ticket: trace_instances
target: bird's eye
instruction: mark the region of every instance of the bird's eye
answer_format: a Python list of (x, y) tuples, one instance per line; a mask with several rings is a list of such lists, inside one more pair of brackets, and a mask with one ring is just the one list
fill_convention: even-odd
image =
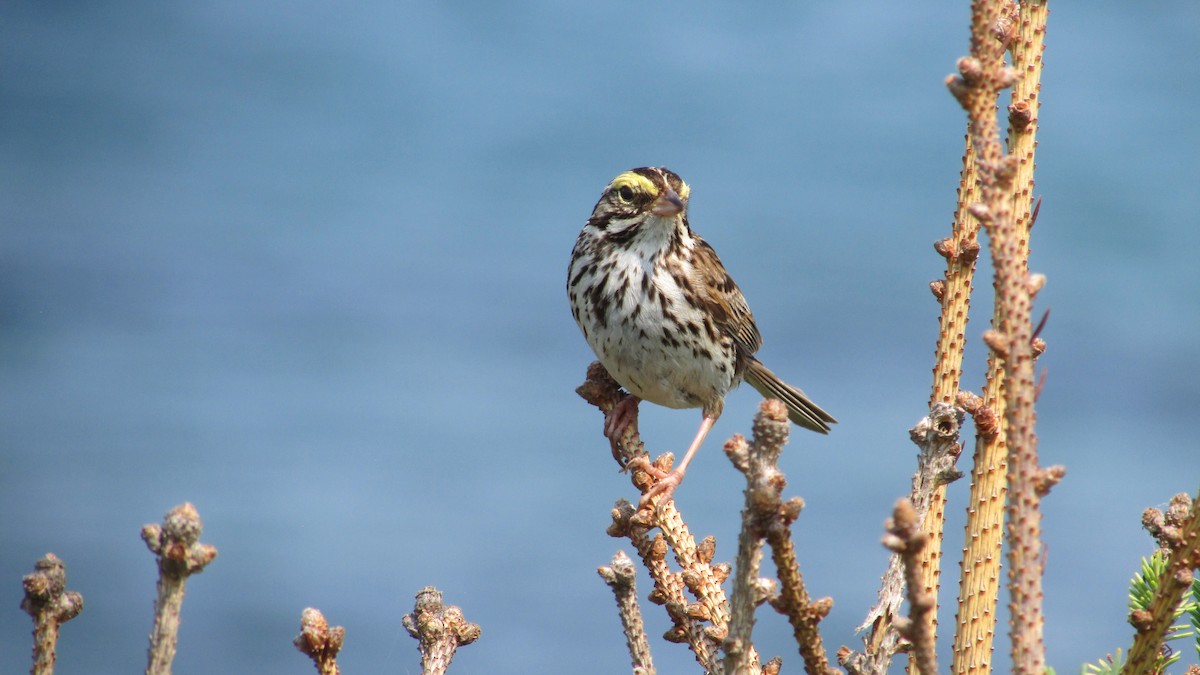
[(632, 202), (635, 194), (633, 189), (626, 185), (619, 187), (617, 193), (618, 198), (623, 202)]

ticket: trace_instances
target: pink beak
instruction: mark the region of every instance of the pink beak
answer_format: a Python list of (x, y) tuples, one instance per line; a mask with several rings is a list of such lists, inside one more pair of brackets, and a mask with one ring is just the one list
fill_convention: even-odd
[(651, 207), (651, 211), (655, 216), (666, 217), (677, 215), (684, 210), (684, 205), (681, 199), (675, 191), (668, 187), (664, 193), (660, 194)]

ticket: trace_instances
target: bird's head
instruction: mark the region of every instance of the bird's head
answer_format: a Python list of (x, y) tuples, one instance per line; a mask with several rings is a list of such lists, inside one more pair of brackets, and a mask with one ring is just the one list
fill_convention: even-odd
[(603, 230), (613, 228), (624, 230), (639, 225), (650, 217), (673, 220), (685, 218), (690, 188), (677, 174), (665, 168), (657, 167), (641, 167), (624, 172), (613, 179), (605, 189), (587, 224)]

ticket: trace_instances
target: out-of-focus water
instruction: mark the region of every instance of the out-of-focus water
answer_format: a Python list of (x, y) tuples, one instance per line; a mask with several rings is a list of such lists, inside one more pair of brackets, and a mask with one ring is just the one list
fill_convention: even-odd
[[(871, 603), (887, 556), (877, 541), (893, 500), (907, 492), (914, 451), (905, 432), (922, 414), (930, 387), (936, 308), (926, 287), (944, 265), (930, 244), (949, 233), (964, 117), (940, 82), (966, 48), (967, 3), (798, 5), (385, 3), (17, 4), (4, 7), (0, 33), (0, 590), (0, 672), (27, 669), (29, 619), (18, 609), (21, 576), (48, 550), (67, 560), (69, 586), (85, 594), (86, 611), (62, 630), (61, 671), (112, 674), (142, 668), (155, 570), (137, 532), (180, 501), (194, 501), (221, 556), (189, 584), (177, 672), (295, 673), (309, 667), (290, 645), (303, 607), (316, 606), (349, 632), (341, 663), (348, 672), (416, 671), (415, 643), (399, 627), (417, 589), (433, 583), (483, 627), (483, 639), (458, 653), (455, 673), (618, 672), (628, 665), (611, 597), (593, 571), (623, 545), (604, 534), (612, 501), (633, 491), (611, 462), (598, 415), (572, 393), (592, 357), (570, 318), (563, 288), (568, 251), (602, 187), (624, 168), (665, 164), (692, 183), (691, 224), (717, 248), (748, 296), (766, 340), (762, 358), (842, 421), (828, 439), (798, 432), (783, 461), (793, 492), (809, 503), (796, 534), (811, 592), (835, 598), (826, 643), (858, 645), (851, 632)], [(1050, 278), (1038, 306), (1051, 309), (1039, 427), (1043, 462), (1068, 465), (1068, 477), (1045, 502), (1047, 639), (1051, 664), (1068, 672), (1129, 643), (1124, 585), (1152, 543), (1138, 529), (1140, 510), (1200, 484), (1194, 422), (1200, 369), (1200, 186), (1195, 6), (1104, 2), (1056, 7), (1050, 21), (1038, 163), (1042, 213), (1033, 235), (1033, 269)], [(719, 559), (733, 559), (741, 487), (718, 446), (732, 432), (746, 432), (758, 399), (750, 389), (736, 392), (678, 496), (697, 535), (717, 534)], [(700, 414), (644, 407), (643, 436), (655, 451), (683, 448)], [(952, 486), (941, 622), (950, 634), (966, 482)], [(785, 622), (766, 612), (755, 629), (759, 649), (800, 668)], [(973, 314), (965, 385), (980, 387), (988, 300), (981, 296)], [(694, 666), (683, 648), (654, 641), (660, 671), (685, 672)], [(650, 609), (655, 635), (667, 622)]]

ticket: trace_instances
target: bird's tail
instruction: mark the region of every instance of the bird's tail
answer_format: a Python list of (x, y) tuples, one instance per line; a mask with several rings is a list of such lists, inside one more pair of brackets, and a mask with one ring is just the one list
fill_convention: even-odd
[(790, 421), (799, 426), (820, 433), (828, 433), (830, 429), (829, 425), (838, 421), (815, 404), (800, 390), (791, 386), (784, 382), (757, 359), (752, 358), (745, 374), (745, 380), (764, 397), (781, 400), (788, 408)]

